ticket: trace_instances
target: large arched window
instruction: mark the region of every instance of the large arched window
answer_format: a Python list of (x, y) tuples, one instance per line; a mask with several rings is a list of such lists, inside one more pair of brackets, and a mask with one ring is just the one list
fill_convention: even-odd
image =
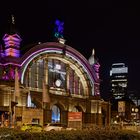
[(77, 67), (74, 65), (78, 65), (76, 63), (72, 63), (59, 58), (58, 56), (52, 57), (52, 54), (50, 57), (49, 55), (46, 59), (45, 55), (44, 58), (37, 58), (32, 61), (27, 68), (25, 75), (25, 80), (24, 82), (27, 87), (30, 87), (30, 89), (36, 91), (40, 91), (41, 88), (42, 90), (42, 83), (44, 78), (46, 80), (46, 84), (48, 84), (49, 90), (50, 93), (57, 94), (61, 94), (65, 95), (66, 94), (70, 94), (79, 97), (87, 95), (87, 84), (84, 75), (81, 75), (86, 73), (82, 72), (82, 68), (80, 66), (77, 70)]
[(60, 122), (60, 108), (58, 106), (54, 105), (53, 104), (52, 111), (52, 121), (53, 123)]

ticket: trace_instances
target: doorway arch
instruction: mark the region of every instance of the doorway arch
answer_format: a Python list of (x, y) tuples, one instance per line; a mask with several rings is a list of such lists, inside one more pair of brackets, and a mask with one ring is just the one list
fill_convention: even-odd
[(51, 119), (53, 123), (55, 123), (60, 122), (61, 114), (60, 116), (61, 112), (60, 114), (60, 109), (57, 105), (53, 105), (52, 108), (52, 118)]
[(74, 106), (72, 112), (83, 112), (82, 108), (79, 106)]

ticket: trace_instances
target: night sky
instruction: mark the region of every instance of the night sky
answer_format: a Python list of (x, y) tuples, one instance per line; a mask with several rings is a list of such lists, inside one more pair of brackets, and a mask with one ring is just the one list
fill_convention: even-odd
[(120, 1), (122, 2), (107, 1), (103, 0), (95, 1), (89, 0), (83, 1), (73, 0), (69, 1), (65, 0), (47, 0), (45, 1), (40, 1), (38, 2), (34, 1), (30, 4), (27, 2), (23, 2), (19, 1), (18, 3), (13, 1), (9, 2), (3, 3), (0, 8), (0, 43), (2, 43), (2, 38), (10, 21), (10, 16), (12, 13), (15, 17), (15, 23), (20, 33), (22, 40), (21, 48), (24, 50), (26, 45), (39, 42), (48, 42), (53, 40), (54, 21), (57, 19), (64, 21), (64, 37), (66, 40), (66, 44), (71, 46), (76, 49), (80, 52), (88, 59), (90, 56), (94, 47), (97, 59), (98, 58), (101, 65), (100, 69), (101, 87), (101, 94), (103, 98), (107, 98), (109, 91), (108, 89), (109, 85), (109, 72), (111, 68), (111, 64), (118, 62), (126, 63), (129, 69), (128, 82), (129, 90), (137, 91), (140, 95), (140, 53), (139, 49), (140, 45), (140, 13), (139, 4), (131, 1), (131, 3)]

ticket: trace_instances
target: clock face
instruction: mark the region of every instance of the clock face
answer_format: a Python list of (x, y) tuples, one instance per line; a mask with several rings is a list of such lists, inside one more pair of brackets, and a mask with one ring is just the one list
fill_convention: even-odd
[(62, 83), (63, 82), (59, 79), (58, 78), (55, 82), (55, 85), (58, 87), (60, 87)]

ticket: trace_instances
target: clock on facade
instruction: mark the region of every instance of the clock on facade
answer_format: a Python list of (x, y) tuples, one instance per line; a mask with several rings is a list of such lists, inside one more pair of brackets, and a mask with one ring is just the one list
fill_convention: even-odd
[(60, 87), (62, 83), (63, 82), (59, 79), (58, 78), (55, 82), (55, 85), (58, 87)]

